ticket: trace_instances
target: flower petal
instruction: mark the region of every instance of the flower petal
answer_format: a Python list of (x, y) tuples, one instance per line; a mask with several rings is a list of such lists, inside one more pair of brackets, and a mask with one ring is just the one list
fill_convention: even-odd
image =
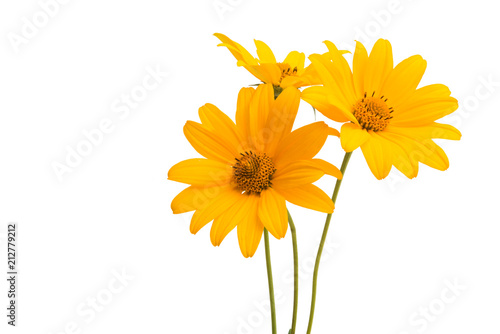
[(306, 88), (302, 93), (301, 97), (304, 101), (308, 102), (314, 108), (320, 112), (328, 118), (341, 123), (349, 121), (349, 118), (345, 115), (343, 111), (334, 105), (329, 103), (328, 98), (328, 93), (324, 86), (315, 86)]
[(427, 63), (420, 55), (415, 55), (404, 60), (397, 65), (389, 74), (381, 91), (384, 96), (388, 98), (388, 103), (397, 109), (397, 108), (402, 102), (407, 100), (415, 91), (425, 71)]
[(284, 166), (293, 161), (313, 158), (322, 148), (329, 134), (329, 127), (323, 122), (316, 122), (295, 130), (283, 138), (276, 150), (273, 160), (277, 168)]
[(232, 143), (236, 148), (242, 140), (240, 133), (232, 120), (228, 116), (215, 106), (213, 104), (207, 103), (199, 109), (199, 115), (203, 125), (210, 130), (216, 134), (218, 134), (225, 143)]
[(418, 174), (419, 167), (418, 166), (418, 161), (410, 158), (410, 153), (414, 146), (409, 139), (396, 134), (385, 131), (379, 133), (379, 135), (384, 138), (392, 144), (393, 158), (393, 165), (403, 174), (410, 179), (415, 178)]
[(258, 151), (262, 151), (265, 146), (268, 132), (266, 128), (265, 128), (270, 110), (274, 102), (274, 90), (272, 84), (261, 84), (256, 90), (249, 105), (249, 125), (248, 123), (249, 131), (248, 131), (255, 147)]
[(223, 214), (228, 210), (238, 201), (242, 199), (242, 195), (240, 191), (236, 189), (229, 187), (224, 188), (220, 188), (220, 192), (215, 196), (211, 199), (209, 203), (201, 209), (195, 211), (191, 220), (190, 229), (191, 233), (196, 234), (200, 229), (213, 220)]
[(330, 175), (338, 179), (342, 179), (342, 174), (340, 170), (337, 167), (330, 163), (324, 160), (320, 159), (312, 159), (308, 162), (310, 162), (311, 166), (321, 169), (325, 174)]
[(364, 80), (364, 87), (366, 94), (371, 95), (374, 91), (379, 97), (380, 95), (381, 89), (387, 77), (393, 68), (393, 60), (391, 44), (387, 40), (379, 39), (375, 44), (369, 56), (366, 68)]
[(244, 257), (248, 258), (253, 256), (257, 249), (263, 234), (264, 226), (258, 217), (257, 212), (257, 201), (255, 201), (255, 206), (248, 210), (249, 213), (248, 218), (239, 223), (237, 227), (237, 231), (240, 249)]
[(366, 142), (370, 137), (369, 133), (363, 129), (359, 126), (351, 123), (345, 123), (341, 128), (341, 144), (343, 149), (347, 152), (351, 152), (355, 150), (360, 146)]
[(172, 200), (171, 207), (174, 214), (178, 214), (193, 211), (205, 207), (215, 196), (219, 194), (221, 190), (220, 187), (203, 188), (203, 187), (190, 186), (181, 192)]
[(296, 66), (298, 71), (300, 71), (304, 69), (305, 59), (305, 54), (297, 51), (291, 51), (284, 60), (283, 63), (290, 65), (290, 66), (293, 70)]
[(273, 177), (272, 181), (273, 187), (278, 188), (291, 188), (300, 186), (304, 184), (309, 184), (314, 182), (321, 178), (325, 173), (322, 169), (318, 167), (313, 165), (309, 160), (303, 160), (299, 161), (296, 161), (289, 164), (287, 166), (277, 170)]
[(254, 40), (255, 44), (257, 48), (257, 54), (259, 58), (259, 62), (262, 64), (263, 63), (276, 63), (276, 60), (274, 55), (272, 51), (269, 47), (268, 45), (263, 42), (258, 40)]
[(333, 202), (329, 196), (324, 193), (321, 189), (316, 186), (312, 184), (306, 184), (299, 187), (292, 188), (278, 189), (277, 190), (287, 201), (293, 204), (310, 209), (326, 213), (332, 213), (335, 207)]
[(212, 225), (210, 235), (213, 246), (219, 246), (228, 233), (232, 231), (236, 226), (243, 223), (253, 217), (257, 217), (257, 211), (259, 198), (255, 195), (242, 195), (242, 197), (231, 207), (223, 214), (215, 219)]
[(386, 177), (389, 173), (392, 167), (392, 152), (390, 148), (385, 139), (382, 138), (372, 131), (369, 131), (370, 137), (362, 146), (361, 144), (361, 149), (369, 167), (375, 177), (380, 180)]
[[(240, 143), (226, 141), (217, 134), (209, 130), (201, 124), (190, 121), (189, 120), (184, 127), (184, 133), (187, 139), (196, 151), (206, 158), (215, 160), (226, 163), (232, 163), (235, 157), (239, 155), (238, 144)], [(221, 132), (226, 130), (220, 129)]]
[(391, 121), (391, 124), (400, 127), (413, 127), (426, 126), (443, 117), (455, 111), (458, 107), (458, 101), (452, 97), (423, 99), (412, 104), (407, 104), (403, 107), (401, 107), (394, 113), (394, 117)]
[(179, 182), (194, 185), (200, 187), (210, 187), (226, 185), (230, 182), (232, 175), (232, 171), (230, 166), (220, 162), (208, 159), (195, 158), (182, 161), (171, 167), (168, 173), (168, 179)]
[(354, 53), (353, 62), (353, 77), (356, 94), (357, 96), (361, 96), (365, 93), (364, 84), (364, 79), (366, 68), (368, 61), (368, 55), (366, 50), (362, 43), (356, 41), (356, 48)]
[(248, 125), (250, 121), (250, 113), (249, 109), (250, 103), (255, 92), (255, 88), (242, 88), (239, 92), (237, 100), (237, 106), (235, 120), (236, 118), (236, 125), (242, 135), (244, 140), (248, 140), (250, 136), (249, 129)]
[(328, 41), (324, 41), (329, 51), (333, 66), (337, 70), (331, 73), (335, 75), (340, 79), (339, 83), (343, 90), (343, 94), (345, 95), (348, 102), (353, 102), (357, 100), (354, 86), (353, 77), (351, 70), (348, 63), (341, 52), (337, 48), (334, 43)]
[(312, 54), (309, 58), (316, 69), (328, 94), (327, 97), (329, 104), (332, 104), (343, 111), (345, 115), (351, 112), (352, 107), (356, 101), (353, 91), (354, 90), (353, 86), (349, 87), (344, 85), (344, 80), (340, 69), (331, 61), (327, 57), (317, 54)]
[(454, 127), (450, 125), (432, 122), (430, 125), (417, 127), (401, 127), (390, 125), (384, 130), (387, 132), (397, 133), (406, 136), (416, 138), (435, 138), (453, 140), (461, 140), (461, 134), (459, 130)]
[(260, 200), (258, 212), (259, 217), (264, 226), (275, 238), (280, 239), (284, 237), (286, 233), (288, 225), (288, 218), (285, 198), (272, 188), (269, 188), (260, 194)]
[(300, 102), (300, 91), (294, 87), (290, 87), (283, 90), (283, 91), (273, 103), (268, 116), (265, 129), (269, 134), (270, 138), (266, 142), (266, 151), (271, 157), (274, 153), (278, 144), (285, 136), (291, 132), (298, 110)]
[(255, 58), (244, 48), (239, 44), (235, 42), (226, 36), (219, 33), (213, 34), (223, 43), (217, 46), (224, 46), (228, 48), (228, 49), (238, 61), (242, 61), (249, 65), (256, 65), (258, 64)]

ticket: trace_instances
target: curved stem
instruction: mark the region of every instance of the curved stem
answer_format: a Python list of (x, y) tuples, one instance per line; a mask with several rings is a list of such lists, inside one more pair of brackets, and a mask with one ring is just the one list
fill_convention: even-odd
[(266, 259), (267, 271), (269, 288), (270, 302), (272, 322), (272, 333), (275, 334), (277, 333), (276, 320), (275, 299), (274, 296), (274, 292), (272, 272), (270, 252), (269, 239), (269, 234), (266, 228), (264, 231), (265, 251)]
[(297, 318), (298, 304), (299, 273), (298, 268), (298, 251), (297, 242), (296, 229), (291, 215), (289, 211), (287, 210), (288, 215), (288, 219), (292, 238), (293, 249), (294, 271), (294, 293), (293, 312), (292, 325), (289, 334), (295, 334)]
[[(328, 214), (326, 220), (320, 244), (317, 255), (314, 269), (313, 280), (312, 297), (310, 313), (309, 322), (307, 332), (307, 334), (311, 333), (314, 315), (316, 298), (317, 288), (317, 280), (319, 268), (321, 257), (329, 227), (332, 215), (333, 214)], [(351, 156), (353, 152), (347, 152), (344, 157), (341, 168), (341, 170), (343, 177)], [(342, 179), (337, 180), (333, 195), (332, 196), (332, 201), (335, 203), (339, 192), (342, 181)]]

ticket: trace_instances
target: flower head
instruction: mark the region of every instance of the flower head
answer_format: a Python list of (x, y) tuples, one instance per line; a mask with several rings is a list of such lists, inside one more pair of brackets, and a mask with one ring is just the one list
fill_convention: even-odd
[(410, 179), (418, 175), (418, 161), (438, 170), (446, 170), (450, 165), (445, 153), (432, 139), (438, 138), (443, 139), (459, 140), (461, 136), (460, 132), (452, 126), (434, 122), (458, 109), (457, 100), (450, 96), (450, 90), (442, 84), (435, 84), (416, 89), (426, 69), (426, 61), (419, 55), (409, 57), (393, 68), (392, 45), (386, 40), (380, 39), (375, 44), (369, 56), (363, 45), (357, 42), (353, 60), (353, 69), (352, 73), (347, 62), (333, 43), (325, 41), (330, 53), (323, 55), (311, 55), (310, 58), (320, 77), (323, 85), (305, 89), (302, 98), (328, 117), (338, 122), (346, 122), (341, 129), (341, 145), (347, 153), (360, 147), (371, 171), (379, 179), (385, 178), (389, 173), (393, 165)]
[(312, 66), (304, 67), (305, 61), (305, 54), (295, 51), (290, 52), (286, 58), (281, 62), (277, 61), (271, 49), (262, 41), (255, 40), (255, 44), (257, 48), (258, 58), (253, 57), (246, 49), (223, 34), (217, 33), (215, 35), (222, 43), (217, 46), (226, 46), (237, 60), (237, 65), (244, 67), (253, 75), (264, 83), (269, 83), (273, 85), (277, 93), (288, 87), (292, 86), (297, 88), (311, 85), (319, 83), (317, 75)]
[(286, 202), (327, 213), (333, 212), (334, 204), (326, 194), (312, 183), (326, 174), (341, 178), (341, 173), (336, 167), (323, 160), (313, 158), (320, 150), (330, 134), (339, 134), (322, 122), (316, 122), (291, 132), (300, 101), (300, 92), (292, 87), (285, 89), (275, 101), (272, 84), (265, 84), (256, 88), (244, 88), (239, 92), (235, 123), (215, 106), (208, 103), (199, 109), (200, 123), (188, 121), (184, 128), (185, 136), (197, 152), (206, 157), (182, 161), (171, 168), (168, 174), (169, 179), (191, 185), (172, 200), (173, 213), (194, 212), (190, 227), (191, 233), (196, 233), (204, 226), (213, 220), (210, 236), (214, 246), (219, 246), (227, 234), (236, 227), (241, 251), (246, 258), (254, 255), (265, 227), (277, 239), (285, 237), (288, 225)]

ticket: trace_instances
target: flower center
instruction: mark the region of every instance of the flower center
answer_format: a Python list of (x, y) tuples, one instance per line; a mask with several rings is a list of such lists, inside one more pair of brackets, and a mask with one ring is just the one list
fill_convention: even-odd
[(272, 161), (271, 158), (264, 153), (255, 153), (251, 151), (249, 152), (241, 153), (241, 158), (236, 158), (236, 162), (233, 168), (234, 171), (233, 176), (238, 188), (247, 193), (252, 194), (259, 194), (271, 186), (271, 179), (276, 170)]
[(279, 82), (281, 82), (285, 77), (292, 76), (296, 76), (298, 71), (297, 67), (295, 67), (292, 69), (290, 65), (286, 63), (277, 63), (277, 64), (281, 71), (281, 76)]
[(371, 97), (367, 97), (366, 92), (363, 98), (356, 103), (353, 107), (353, 114), (361, 125), (363, 129), (377, 131), (382, 131), (387, 127), (392, 117), (393, 108), (386, 104), (388, 98), (380, 97), (374, 97), (375, 93), (373, 93)]

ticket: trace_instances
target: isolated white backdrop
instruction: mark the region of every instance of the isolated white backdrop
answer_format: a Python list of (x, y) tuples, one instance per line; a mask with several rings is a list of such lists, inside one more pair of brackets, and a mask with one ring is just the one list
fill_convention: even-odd
[[(6, 281), (0, 283), (1, 333), (182, 333), (231, 334), (270, 333), (270, 321), (265, 307), (268, 296), (263, 246), (251, 260), (241, 257), (235, 232), (230, 234), (219, 249), (211, 246), (208, 226), (195, 236), (189, 234), (189, 215), (173, 216), (169, 202), (184, 186), (166, 180), (168, 169), (177, 161), (198, 156), (181, 134), (185, 120), (198, 120), (197, 109), (209, 101), (233, 116), (238, 89), (257, 81), (237, 64), (226, 49), (216, 47), (214, 32), (224, 33), (254, 52), (253, 38), (264, 40), (281, 59), (292, 49), (311, 54), (327, 50), (321, 41), (328, 39), (348, 49), (357, 38), (370, 48), (379, 36), (391, 40), (396, 63), (413, 54), (421, 54), (429, 63), (422, 84), (446, 83), (460, 103), (460, 112), (446, 118), (464, 133), (461, 142), (441, 142), (452, 163), (445, 173), (422, 166), (418, 179), (408, 180), (395, 171), (385, 181), (377, 181), (371, 174), (359, 150), (353, 155), (338, 201), (321, 270), (314, 333), (499, 333), (500, 296), (498, 186), (498, 141), (500, 80), (497, 7), (491, 0), (463, 1), (442, 0), (306, 1), (222, 0), (173, 1), (19, 0), (0, 3), (0, 89), (0, 220), (3, 234), (7, 222), (19, 222), (19, 313), (17, 329), (6, 325)], [(309, 305), (312, 265), (325, 215), (291, 206), (298, 230), (301, 272), (300, 301), (298, 333), (305, 333)], [(292, 315), (291, 244), (289, 233), (285, 239), (271, 241), (278, 306), (279, 333), (287, 333)], [(59, 179), (54, 171), (54, 163), (65, 163), (69, 150), (76, 149), (96, 127), (108, 132), (92, 146), (79, 149), (92, 151)], [(320, 155), (340, 166), (342, 153), (335, 138), (331, 139)], [(296, 127), (315, 120), (310, 106), (302, 102)], [(335, 180), (325, 177), (319, 185), (331, 193)], [(2, 263), (5, 258), (5, 234), (1, 235)], [(461, 286), (455, 295), (446, 286), (456, 283)], [(132, 92), (142, 101), (125, 101)], [(43, 16), (42, 7), (53, 16)]]

